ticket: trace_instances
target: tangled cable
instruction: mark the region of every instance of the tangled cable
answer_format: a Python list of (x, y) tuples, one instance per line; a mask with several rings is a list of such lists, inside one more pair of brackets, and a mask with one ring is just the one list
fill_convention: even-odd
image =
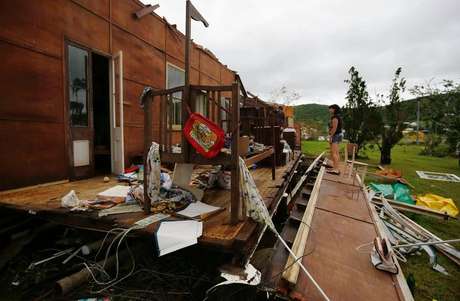
[[(135, 260), (127, 242), (126, 237), (132, 230), (139, 229), (140, 226), (136, 225), (127, 229), (121, 228), (114, 228), (107, 232), (98, 251), (95, 256), (95, 263), (90, 266), (85, 262), (83, 264), (86, 268), (91, 276), (94, 282), (99, 285), (107, 285), (107, 286), (94, 293), (100, 293), (105, 290), (122, 281), (132, 275), (135, 269)], [(118, 279), (119, 275), (119, 250), (122, 242), (125, 242), (126, 247), (131, 259), (132, 263), (132, 267), (128, 274)], [(118, 241), (115, 252), (116, 270), (115, 276), (111, 280), (107, 281), (102, 280), (98, 280), (93, 271), (96, 270), (103, 274), (108, 278), (110, 278), (109, 273), (105, 270), (108, 258), (113, 246), (118, 239)], [(111, 233), (120, 231), (114, 238), (109, 245), (106, 251), (104, 259), (102, 266), (97, 263), (97, 258), (103, 248), (108, 237)]]

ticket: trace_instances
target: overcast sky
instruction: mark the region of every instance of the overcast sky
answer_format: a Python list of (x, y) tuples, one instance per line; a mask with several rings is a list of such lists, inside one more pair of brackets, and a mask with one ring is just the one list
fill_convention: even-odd
[[(347, 70), (354, 65), (367, 81), (370, 95), (388, 91), (394, 71), (401, 65), (409, 87), (433, 79), (438, 82), (445, 78), (460, 81), (460, 0), (296, 0), (273, 1), (269, 0), (193, 0), (194, 4), (211, 25), (207, 29), (199, 22), (192, 22), (192, 37), (198, 43), (213, 51), (223, 63), (239, 73), (247, 89), (269, 101), (272, 90), (285, 86), (300, 93), (301, 97), (296, 103), (344, 104), (347, 85), (342, 81), (348, 77)], [(156, 12), (184, 32), (185, 0), (144, 0), (143, 3), (159, 3), (160, 7)]]

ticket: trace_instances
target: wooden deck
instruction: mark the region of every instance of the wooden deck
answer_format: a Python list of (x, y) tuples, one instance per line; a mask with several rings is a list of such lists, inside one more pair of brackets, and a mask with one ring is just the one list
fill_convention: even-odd
[[(73, 212), (61, 207), (61, 198), (70, 191), (74, 189), (80, 199), (94, 199), (98, 193), (116, 185), (120, 185), (113, 177), (110, 182), (105, 183), (102, 176), (89, 179), (63, 183), (40, 185), (32, 187), (9, 191), (0, 192), (0, 206), (25, 211), (52, 221), (70, 226), (101, 231), (105, 231), (115, 227), (130, 227), (137, 221), (147, 216), (142, 212), (113, 215), (102, 217), (97, 217), (97, 211), (85, 212)], [(225, 208), (222, 212), (205, 219), (203, 234), (199, 241), (203, 245), (225, 249), (232, 249), (233, 242), (244, 240), (253, 234), (257, 227), (253, 221), (248, 219), (242, 220), (235, 225), (230, 225), (230, 190), (211, 189), (206, 191), (203, 199), (205, 203)], [(272, 181), (271, 167), (259, 167), (251, 171), (257, 186), (268, 208), (272, 208), (275, 200), (286, 183), (285, 174), (293, 171), (294, 160), (290, 164), (276, 168), (276, 180)], [(157, 225), (153, 224), (138, 233), (147, 234), (152, 234)], [(297, 153), (296, 160), (299, 157)]]
[[(325, 173), (320, 184), (317, 201), (315, 205), (311, 222), (311, 228), (305, 246), (302, 262), (331, 300), (412, 300), (408, 295), (407, 283), (401, 281), (401, 274), (397, 276), (375, 269), (370, 261), (369, 247), (365, 247), (360, 250), (358, 248), (372, 242), (379, 232), (378, 228), (374, 220), (372, 210), (368, 204), (359, 181), (346, 175), (336, 176)], [(278, 243), (272, 258), (272, 264), (267, 268), (264, 278), (279, 291), (297, 300), (324, 300), (306, 275), (301, 270), (295, 284), (290, 284), (279, 276), (283, 272), (288, 255), (287, 251)]]

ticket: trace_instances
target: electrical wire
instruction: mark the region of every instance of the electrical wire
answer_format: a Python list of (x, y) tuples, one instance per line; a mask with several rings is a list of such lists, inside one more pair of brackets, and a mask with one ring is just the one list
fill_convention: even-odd
[[(115, 228), (108, 231), (103, 240), (101, 246), (95, 256), (96, 263), (91, 265), (91, 268), (85, 261), (83, 264), (87, 269), (91, 277), (96, 284), (101, 285), (106, 285), (108, 286), (96, 292), (99, 293), (127, 278), (134, 272), (135, 268), (135, 260), (133, 255), (126, 240), (125, 240), (127, 236), (131, 231), (140, 228), (136, 225), (127, 229), (121, 228)], [(92, 270), (95, 269), (103, 272), (106, 276), (109, 275), (105, 269), (110, 252), (112, 248), (116, 241), (118, 241), (115, 252), (116, 272), (114, 277), (108, 281), (102, 281), (97, 279)], [(127, 250), (130, 255), (132, 263), (132, 267), (129, 273), (122, 278), (118, 279), (119, 275), (119, 250), (121, 245), (124, 240)], [(105, 255), (104, 260), (101, 266), (97, 264), (97, 257), (100, 253), (104, 246), (109, 234), (116, 231), (120, 231), (111, 242), (108, 247)]]

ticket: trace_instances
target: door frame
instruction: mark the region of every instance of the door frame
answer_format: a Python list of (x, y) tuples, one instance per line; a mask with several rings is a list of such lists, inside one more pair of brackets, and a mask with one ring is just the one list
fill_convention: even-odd
[(124, 101), (124, 87), (123, 83), (124, 79), (123, 70), (123, 53), (120, 49), (119, 51), (111, 56), (109, 63), (109, 73), (110, 79), (109, 83), (110, 89), (110, 122), (111, 156), (111, 169), (112, 173), (117, 173), (116, 160), (116, 155), (118, 155), (117, 143), (116, 110), (116, 83), (115, 60), (119, 58), (118, 72), (120, 75), (119, 81), (120, 85), (119, 91), (120, 89), (119, 110), (120, 116), (119, 131), (118, 135), (120, 136), (121, 142), (120, 149), (121, 147), (121, 160), (120, 165), (118, 172), (124, 172)]
[[(87, 177), (85, 176), (79, 176), (75, 174), (73, 147), (73, 138), (70, 111), (70, 98), (69, 89), (70, 85), (69, 78), (69, 46), (73, 46), (84, 50), (88, 52), (87, 83), (87, 94), (88, 116), (88, 126), (90, 129), (92, 137), (90, 140), (90, 152), (89, 159), (90, 163), (88, 166), (89, 170), (88, 177), (94, 176), (94, 123), (93, 100), (93, 85), (92, 62), (92, 53), (100, 55), (108, 59), (109, 75), (109, 93), (110, 115), (112, 116), (112, 104), (113, 100), (112, 87), (112, 65), (113, 57), (112, 55), (90, 47), (67, 37), (64, 37), (64, 57), (63, 61), (64, 71), (64, 79), (65, 115), (65, 129), (67, 133), (67, 140), (68, 142), (66, 146), (69, 178), (73, 180)], [(111, 146), (112, 148), (114, 138), (112, 132), (112, 117), (110, 119), (110, 134)], [(113, 151), (111, 147), (111, 164), (113, 168)]]

